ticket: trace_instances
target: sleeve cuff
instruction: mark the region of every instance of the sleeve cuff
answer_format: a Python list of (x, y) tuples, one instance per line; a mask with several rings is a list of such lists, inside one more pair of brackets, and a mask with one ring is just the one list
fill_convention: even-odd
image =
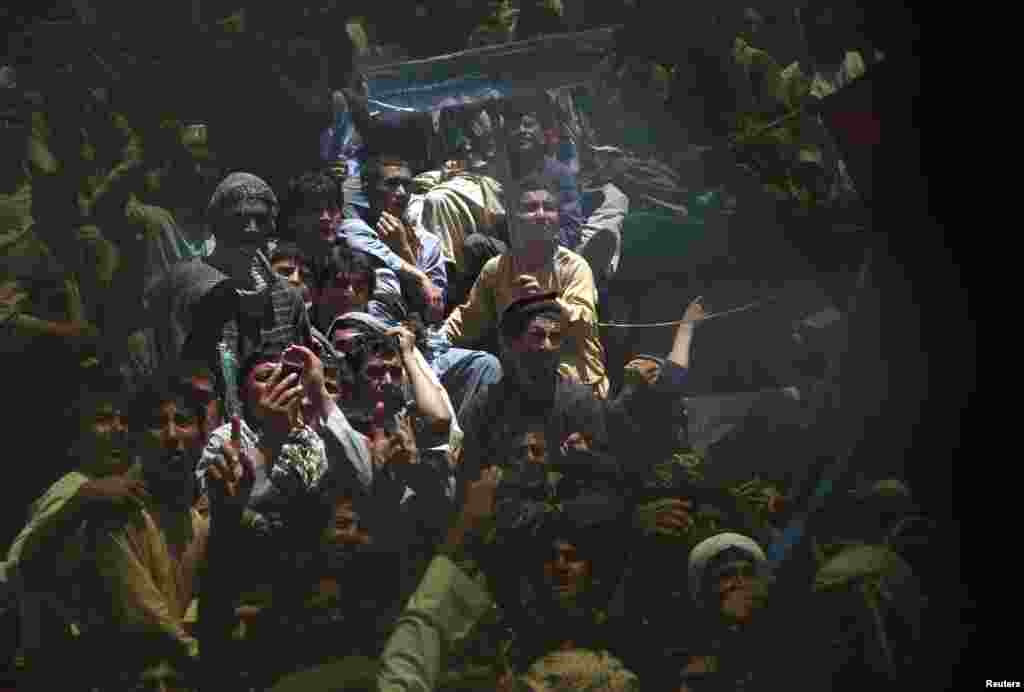
[(688, 368), (685, 368), (667, 359), (662, 362), (659, 376), (654, 386), (657, 391), (677, 393), (682, 391), (686, 384), (688, 375)]
[(447, 556), (438, 555), (432, 561), (417, 590), (410, 599), (406, 608), (407, 613), (413, 612), (422, 614), (438, 625), (446, 641), (450, 643), (466, 636), (474, 625), (493, 607), (494, 603), (489, 593), (469, 577)]

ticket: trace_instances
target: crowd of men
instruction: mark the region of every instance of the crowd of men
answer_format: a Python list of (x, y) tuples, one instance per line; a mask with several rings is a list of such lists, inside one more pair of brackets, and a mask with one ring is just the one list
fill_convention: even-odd
[[(633, 354), (621, 388), (613, 389), (598, 325), (602, 294), (617, 266), (628, 199), (612, 184), (584, 208), (572, 156), (562, 156), (542, 106), (505, 114), (518, 199), (511, 205), (494, 179), (463, 167), (426, 172), (390, 127), (364, 125), (358, 155), (340, 171), (333, 157), (276, 191), (254, 172), (231, 172), (203, 200), (183, 199), (175, 176), (198, 177), (201, 170), (155, 169), (125, 203), (122, 223), (146, 236), (138, 263), (109, 227), (77, 239), (90, 248), (94, 285), (123, 291), (101, 316), (107, 335), (124, 334), (127, 345), (76, 362), (76, 393), (66, 401), (68, 450), (49, 487), (28, 488), (11, 502), (21, 522), (3, 564), (5, 596), (17, 618), (20, 682), (25, 688), (126, 689), (619, 690), (826, 689), (906, 682), (928, 652), (921, 624), (925, 604), (912, 539), (918, 517), (906, 486), (883, 478), (843, 504), (776, 570), (767, 557), (788, 516), (785, 491), (749, 508), (730, 490), (698, 487), (687, 450), (684, 398), (692, 345), (705, 313), (700, 299), (678, 298), (680, 321), (668, 354)], [(25, 265), (4, 267), (2, 319), (11, 343), (91, 342), (96, 330), (57, 267), (62, 259), (37, 200), (49, 173), (36, 127), (4, 131), (26, 154), (3, 174), (4, 251)], [(445, 213), (461, 185), (473, 187), (471, 218), (466, 224)], [(104, 257), (122, 266), (119, 284), (104, 276)], [(206, 222), (187, 229), (202, 203)], [(516, 209), (513, 221), (491, 210)], [(423, 176), (439, 182), (420, 193)]]

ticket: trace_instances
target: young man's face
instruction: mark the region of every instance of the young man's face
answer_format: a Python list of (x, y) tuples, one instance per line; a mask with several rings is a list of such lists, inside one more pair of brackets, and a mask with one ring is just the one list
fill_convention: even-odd
[(249, 413), (257, 422), (262, 419), (262, 411), (257, 403), (269, 389), (271, 380), (280, 366), (277, 361), (266, 361), (257, 364), (252, 370), (243, 386), (245, 398)]
[(312, 272), (308, 265), (295, 258), (282, 258), (272, 263), (272, 270), (287, 281), (290, 285), (301, 291), (304, 303), (308, 305), (313, 302), (312, 286)]
[(189, 472), (201, 453), (205, 440), (204, 420), (196, 411), (188, 407), (184, 400), (166, 401), (148, 416), (138, 432), (139, 450), (143, 454), (144, 464), (154, 464), (171, 471), (187, 467)]
[(369, 277), (359, 273), (338, 273), (322, 287), (320, 294), (320, 302), (331, 316), (343, 315), (349, 312), (365, 312), (370, 298)]
[(540, 122), (535, 113), (526, 113), (511, 122), (510, 134), (513, 144), (519, 152), (532, 152), (542, 149), (544, 142), (544, 134)]
[(543, 578), (554, 602), (568, 605), (576, 602), (587, 590), (591, 574), (592, 563), (580, 555), (576, 546), (564, 540), (553, 541), (551, 553), (543, 565)]
[(402, 218), (407, 207), (412, 186), (412, 175), (411, 168), (407, 165), (381, 165), (378, 170), (378, 178), (373, 194), (374, 210), (381, 212), (385, 211), (398, 218)]
[(129, 466), (131, 462), (131, 453), (128, 429), (119, 407), (111, 399), (98, 399), (86, 404), (80, 418), (79, 437), (75, 445), (75, 454), (80, 457), (81, 462), (88, 464), (96, 463), (102, 466)]
[(335, 242), (337, 237), (337, 229), (343, 219), (342, 211), (335, 200), (325, 197), (310, 201), (299, 210), (294, 218), (296, 237), (300, 246), (310, 252), (319, 252)]
[(257, 199), (247, 199), (228, 212), (223, 214), (217, 223), (215, 232), (218, 243), (230, 247), (262, 245), (273, 230), (273, 220), (270, 207), (265, 201)]
[(717, 569), (715, 574), (716, 584), (716, 594), (719, 600), (720, 612), (724, 618), (732, 622), (743, 623), (749, 621), (758, 606), (757, 589), (757, 578), (753, 562), (746, 560), (736, 560), (728, 563)]
[(400, 358), (397, 354), (389, 357), (377, 355), (370, 356), (364, 368), (364, 382), (371, 395), (381, 395), (387, 386), (394, 386), (403, 387), (405, 380), (405, 370)]
[[(558, 200), (547, 190), (523, 191), (520, 198), (519, 220), (521, 224), (525, 224), (534, 229), (543, 229), (547, 231), (557, 233), (559, 222), (559, 207)], [(531, 237), (538, 234), (531, 233)]]
[(529, 323), (524, 333), (509, 343), (504, 353), (514, 375), (522, 386), (528, 388), (548, 382), (554, 375), (557, 370), (562, 341), (563, 332), (562, 323), (545, 316), (538, 316)]
[(363, 334), (360, 330), (353, 328), (340, 328), (335, 330), (331, 337), (334, 348), (341, 353), (348, 355), (352, 353), (358, 341)]
[(155, 410), (149, 413), (135, 434), (137, 449), (140, 453), (144, 478), (154, 497), (172, 506), (187, 507), (194, 503), (196, 486), (195, 467), (201, 455), (206, 438), (202, 415), (191, 407), (181, 398), (164, 402)]

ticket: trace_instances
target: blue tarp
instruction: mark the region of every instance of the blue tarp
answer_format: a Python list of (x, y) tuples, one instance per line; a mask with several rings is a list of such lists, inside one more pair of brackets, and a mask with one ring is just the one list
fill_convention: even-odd
[(511, 92), (511, 84), (480, 75), (468, 75), (463, 77), (428, 83), (417, 83), (395, 78), (374, 78), (369, 81), (369, 102), (371, 109), (383, 112), (434, 112), (449, 107), (507, 97)]

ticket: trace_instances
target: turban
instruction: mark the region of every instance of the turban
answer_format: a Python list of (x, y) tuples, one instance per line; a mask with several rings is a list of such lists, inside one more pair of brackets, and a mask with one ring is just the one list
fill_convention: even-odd
[(532, 319), (542, 316), (558, 321), (563, 320), (563, 309), (557, 301), (558, 293), (546, 293), (519, 300), (511, 304), (502, 315), (500, 326), (502, 336), (507, 340), (515, 339), (522, 334)]
[(622, 662), (608, 653), (578, 649), (550, 653), (533, 664), (525, 675), (521, 676), (518, 682), (518, 689), (527, 692), (583, 692), (589, 690), (600, 690), (610, 692), (637, 692), (640, 688), (637, 676), (625, 668)]
[(706, 539), (693, 548), (689, 558), (689, 574), (691, 595), (696, 603), (700, 605), (702, 601), (703, 582), (709, 565), (721, 554), (731, 549), (735, 549), (744, 553), (757, 563), (760, 568), (767, 564), (767, 559), (761, 547), (751, 538), (735, 533), (721, 533)]
[(264, 202), (269, 206), (271, 218), (276, 218), (279, 208), (278, 200), (269, 185), (261, 179), (251, 174), (242, 172), (236, 172), (231, 174), (218, 185), (211, 198), (208, 208), (208, 213), (211, 217), (229, 212), (252, 200), (256, 200)]

